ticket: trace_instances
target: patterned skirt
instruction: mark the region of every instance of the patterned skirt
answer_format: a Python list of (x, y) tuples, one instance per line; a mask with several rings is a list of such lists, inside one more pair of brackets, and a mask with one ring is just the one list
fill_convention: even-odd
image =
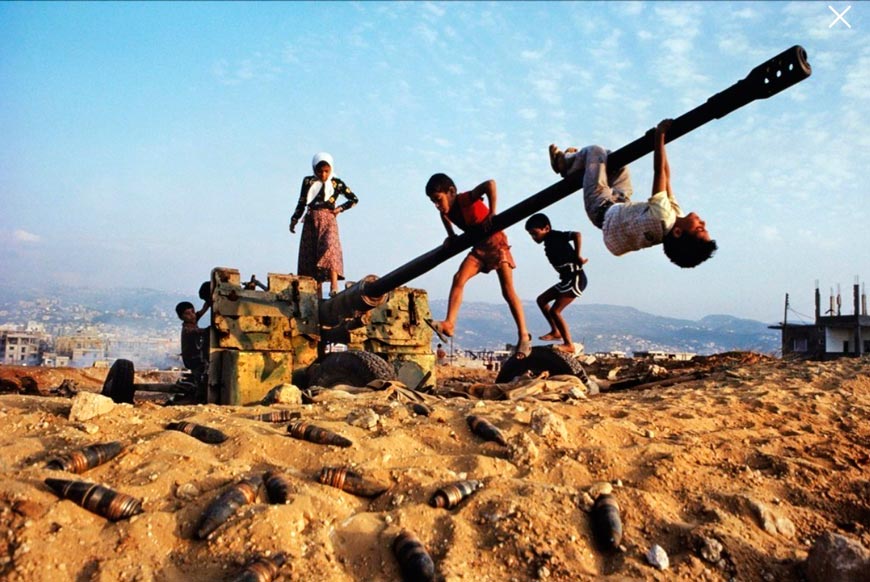
[(329, 272), (332, 270), (336, 271), (340, 280), (344, 279), (343, 270), (343, 257), (336, 217), (331, 210), (325, 209), (308, 210), (304, 218), (298, 257), (298, 275), (310, 276), (321, 282), (330, 281)]

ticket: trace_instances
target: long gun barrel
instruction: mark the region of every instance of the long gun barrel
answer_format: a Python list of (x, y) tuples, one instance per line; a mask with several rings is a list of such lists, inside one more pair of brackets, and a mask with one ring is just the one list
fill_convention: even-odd
[[(768, 98), (811, 76), (811, 68), (804, 48), (796, 45), (754, 68), (745, 78), (709, 98), (705, 103), (674, 119), (665, 139), (670, 142), (694, 130), (712, 120), (721, 118), (755, 100)], [(490, 235), (479, 229), (472, 229), (453, 239), (448, 246), (440, 246), (410, 261), (380, 278), (370, 276), (331, 299), (322, 303), (320, 309), (321, 322), (333, 326), (349, 315), (348, 310), (365, 311), (378, 304), (381, 298), (392, 290), (405, 284), (472, 246)], [(527, 198), (493, 217), (491, 232), (505, 229), (581, 189), (583, 177), (580, 173), (576, 173)], [(608, 155), (608, 166), (615, 168), (624, 167), (654, 150), (654, 127), (642, 136)]]

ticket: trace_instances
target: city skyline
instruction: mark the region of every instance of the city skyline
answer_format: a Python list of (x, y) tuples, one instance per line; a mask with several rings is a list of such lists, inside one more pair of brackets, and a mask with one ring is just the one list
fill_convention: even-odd
[[(825, 303), (829, 288), (842, 287), (848, 299), (856, 276), (862, 284), (868, 275), (867, 195), (860, 177), (870, 163), (870, 45), (864, 4), (800, 2), (676, 3), (0, 3), (0, 59), (0, 271), (8, 285), (60, 284), (101, 287), (148, 287), (192, 296), (214, 266), (238, 267), (243, 278), (295, 271), (299, 237), (286, 228), (314, 152), (330, 151), (336, 172), (360, 197), (360, 204), (339, 218), (348, 280), (386, 273), (441, 244), (445, 234), (437, 213), (422, 191), (431, 173), (446, 172), (465, 190), (489, 178), (497, 180), (500, 211), (558, 181), (547, 160), (547, 146), (601, 144), (614, 149), (638, 137), (664, 117), (677, 117), (744, 77), (755, 66), (797, 43), (805, 48), (814, 72), (809, 79), (767, 100), (753, 103), (668, 145), (674, 191), (684, 210), (700, 213), (720, 248), (715, 258), (693, 270), (678, 269), (656, 247), (616, 258), (608, 253), (576, 194), (546, 209), (555, 229), (581, 231), (589, 288), (573, 310), (589, 303), (632, 306), (650, 313), (690, 319), (721, 313), (768, 322), (781, 321), (786, 292), (796, 313), (812, 315), (816, 280)], [(521, 299), (531, 301), (556, 279), (542, 251), (518, 224), (507, 231), (517, 265), (514, 282)], [(409, 283), (444, 300), (461, 255)], [(466, 301), (501, 302), (495, 276), (477, 277), (466, 286)], [(636, 201), (650, 195), (652, 155), (631, 164)], [(539, 313), (526, 313), (533, 330), (541, 325)]]

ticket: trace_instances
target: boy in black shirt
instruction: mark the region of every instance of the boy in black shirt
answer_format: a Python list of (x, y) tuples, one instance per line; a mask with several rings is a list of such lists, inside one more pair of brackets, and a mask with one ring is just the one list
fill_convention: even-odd
[(581, 257), (581, 234), (577, 232), (552, 230), (550, 222), (546, 215), (539, 213), (529, 218), (525, 225), (527, 231), (535, 242), (544, 244), (546, 257), (559, 274), (560, 282), (541, 293), (536, 302), (550, 325), (550, 331), (538, 339), (546, 341), (562, 341), (562, 345), (554, 345), (554, 349), (573, 354), (574, 348), (568, 327), (561, 315), (562, 310), (576, 298), (581, 296), (587, 285), (587, 279), (582, 267), (588, 260)]

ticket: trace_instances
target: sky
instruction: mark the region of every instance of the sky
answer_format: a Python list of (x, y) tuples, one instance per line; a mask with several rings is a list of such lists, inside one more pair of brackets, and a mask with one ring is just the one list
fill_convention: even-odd
[[(772, 323), (782, 320), (786, 293), (792, 303), (788, 321), (811, 321), (816, 281), (826, 302), (831, 288), (842, 286), (844, 313), (851, 313), (851, 285), (870, 276), (870, 220), (867, 173), (870, 153), (870, 3), (824, 2), (505, 2), (75, 3), (1, 2), (0, 7), (0, 280), (15, 287), (51, 283), (95, 287), (143, 287), (190, 294), (192, 299), (214, 266), (238, 268), (243, 278), (296, 271), (299, 236), (287, 229), (313, 154), (326, 150), (335, 158), (334, 172), (359, 196), (359, 205), (338, 217), (348, 280), (384, 274), (441, 244), (446, 233), (423, 187), (432, 173), (445, 172), (465, 191), (490, 178), (496, 181), (500, 211), (558, 181), (547, 160), (548, 144), (582, 147), (596, 142), (613, 150), (637, 138), (663, 118), (680, 116), (744, 77), (754, 67), (797, 43), (806, 49), (813, 76), (768, 100), (756, 101), (667, 145), (674, 193), (684, 210), (701, 214), (720, 250), (696, 269), (678, 269), (655, 247), (615, 258), (604, 248), (600, 231), (587, 220), (579, 192), (545, 209), (555, 229), (581, 231), (589, 286), (579, 302), (630, 306), (659, 315), (696, 319), (709, 314), (728, 314)], [(528, 302), (556, 282), (556, 273), (519, 223), (507, 231), (517, 265), (513, 278), (520, 297)], [(410, 283), (444, 300), (464, 252)], [(472, 278), (465, 289), (465, 301), (502, 302), (495, 275)], [(636, 201), (651, 194), (652, 154), (631, 164)], [(540, 314), (527, 314), (532, 330), (546, 331)]]

